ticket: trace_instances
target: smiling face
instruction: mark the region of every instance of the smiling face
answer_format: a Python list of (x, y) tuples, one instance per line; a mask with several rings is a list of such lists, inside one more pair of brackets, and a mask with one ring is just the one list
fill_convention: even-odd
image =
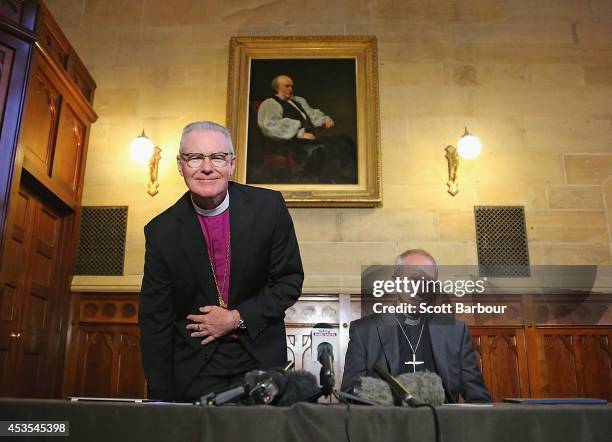
[[(227, 192), (229, 179), (235, 168), (235, 158), (233, 154), (226, 165), (221, 167), (214, 166), (209, 157), (205, 158), (200, 167), (192, 168), (188, 166), (186, 159), (178, 157), (177, 161), (179, 172), (184, 179), (187, 186), (190, 190), (195, 204), (204, 209), (211, 209), (217, 207), (223, 200)], [(196, 130), (184, 136), (181, 154), (200, 154), (209, 155), (219, 152), (227, 153), (231, 151), (224, 133), (212, 130)]]

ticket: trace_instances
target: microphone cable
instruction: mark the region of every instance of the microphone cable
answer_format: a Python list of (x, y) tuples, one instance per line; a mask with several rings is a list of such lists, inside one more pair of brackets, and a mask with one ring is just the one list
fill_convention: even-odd
[(431, 409), (432, 411), (433, 416), (434, 420), (435, 436), (435, 441), (438, 442), (442, 442), (441, 430), (440, 429), (439, 420), (436, 408), (430, 404), (426, 403), (418, 403), (413, 407), (417, 408), (426, 407)]
[(351, 414), (351, 404), (346, 398), (339, 395), (336, 389), (332, 389), (332, 394), (340, 403), (344, 403), (346, 405), (345, 412), (345, 433), (347, 438), (347, 442), (351, 442), (350, 428)]

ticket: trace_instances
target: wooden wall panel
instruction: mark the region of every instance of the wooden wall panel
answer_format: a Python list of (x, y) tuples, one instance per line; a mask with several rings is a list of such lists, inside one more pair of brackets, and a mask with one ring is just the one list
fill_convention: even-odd
[(538, 330), (538, 347), (541, 378), (541, 394), (548, 397), (601, 397), (612, 401), (612, 359), (609, 342), (612, 336), (612, 330), (608, 327), (569, 327), (567, 328), (547, 328)]
[[(89, 125), (97, 119), (92, 107), (95, 84), (43, 2), (38, 0), (5, 1), (0, 9), (0, 258), (0, 395), (50, 397), (59, 395), (58, 369), (63, 361), (67, 323), (68, 289), (74, 258), (74, 251), (77, 238), (83, 175)], [(65, 125), (59, 128), (60, 143), (56, 145), (60, 115), (64, 119)], [(34, 198), (24, 203), (24, 194)]]
[(581, 352), (583, 372), (584, 374), (584, 392), (586, 396), (597, 397), (612, 398), (612, 383), (600, 383), (599, 379), (612, 379), (612, 360), (610, 348), (610, 339), (609, 335), (601, 334), (594, 334), (589, 336), (580, 336), (579, 341)]
[(72, 197), (74, 199), (77, 193), (81, 167), (80, 166), (83, 149), (86, 126), (72, 109), (67, 99), (62, 105), (60, 115), (51, 176), (59, 182)]
[(110, 396), (112, 389), (111, 369), (113, 364), (113, 333), (98, 327), (84, 327), (79, 333), (79, 359), (82, 363), (79, 372), (79, 380), (74, 393), (79, 396), (84, 396), (103, 397)]
[(68, 350), (63, 390), (65, 396), (142, 397), (146, 395), (146, 386), (141, 362), (140, 337), (137, 321), (137, 299), (134, 295), (126, 296), (112, 294), (102, 297), (87, 295), (76, 295), (71, 331), (73, 348)]
[[(560, 326), (491, 325), (487, 324), (470, 325), (470, 333), (476, 354), (482, 367), (484, 379), (494, 401), (498, 402), (507, 397), (533, 397), (578, 396), (602, 397), (612, 400), (612, 375), (610, 351), (611, 326), (586, 327)], [(140, 359), (138, 319), (138, 293), (92, 293), (74, 295), (73, 335), (95, 331), (109, 334), (105, 345), (99, 343), (90, 349), (108, 370), (102, 372), (96, 367), (91, 375), (86, 375), (87, 367), (82, 364), (86, 351), (79, 343), (79, 351), (68, 358), (66, 365), (68, 370), (64, 390), (66, 395), (107, 391), (106, 396), (143, 397), (145, 389)], [(294, 361), (296, 369), (309, 369), (311, 362), (311, 327), (318, 322), (327, 322), (341, 330), (348, 329), (348, 323), (340, 321), (343, 302), (350, 311), (350, 319), (357, 319), (360, 309), (354, 298), (347, 302), (337, 295), (306, 295), (287, 311), (286, 323), (287, 333), (288, 359)], [(336, 365), (338, 385), (341, 379), (344, 355), (342, 351)], [(346, 348), (346, 342), (340, 342), (340, 349)], [(70, 375), (70, 369), (79, 373), (74, 376)], [(100, 385), (93, 385), (97, 379)], [(82, 379), (73, 382), (69, 379)]]
[(146, 396), (146, 386), (141, 363), (140, 336), (137, 330), (130, 329), (126, 331), (121, 332), (119, 336), (119, 345), (117, 363), (117, 390), (113, 393), (120, 397), (133, 397), (138, 398)]
[(61, 97), (54, 83), (49, 77), (49, 73), (43, 62), (36, 57), (37, 61), (33, 65), (29, 88), (26, 100), (24, 117), (20, 140), (20, 144), (25, 150), (25, 158), (27, 166), (45, 175), (48, 175), (51, 164)]
[(529, 396), (529, 386), (527, 380), (527, 354), (523, 328), (495, 328), (488, 326), (475, 326), (470, 328), (470, 332), (474, 348), (479, 359), (484, 379), (494, 401), (501, 401), (506, 397), (524, 397)]
[(14, 55), (14, 49), (6, 45), (0, 44), (0, 121), (3, 121), (6, 101), (8, 96), (8, 92)]

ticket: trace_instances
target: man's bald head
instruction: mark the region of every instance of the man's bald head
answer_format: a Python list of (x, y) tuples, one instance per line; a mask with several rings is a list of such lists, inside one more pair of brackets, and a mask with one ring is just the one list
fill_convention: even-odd
[(285, 100), (293, 98), (293, 80), (288, 76), (283, 74), (277, 76), (272, 80), (271, 85), (276, 94)]
[(434, 280), (437, 279), (438, 273), (437, 264), (433, 256), (423, 249), (408, 249), (397, 257), (395, 265), (395, 274), (404, 276)]

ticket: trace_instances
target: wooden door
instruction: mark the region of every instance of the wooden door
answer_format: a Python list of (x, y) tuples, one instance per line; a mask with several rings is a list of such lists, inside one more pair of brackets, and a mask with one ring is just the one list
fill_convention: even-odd
[(10, 235), (7, 241), (1, 273), (2, 283), (2, 294), (0, 300), (0, 320), (3, 336), (0, 347), (3, 357), (1, 393), (8, 396), (27, 397), (51, 397), (55, 389), (55, 365), (57, 344), (60, 338), (60, 326), (58, 322), (59, 302), (61, 300), (63, 257), (68, 243), (65, 239), (69, 214), (41, 192), (22, 183), (9, 212)]
[(11, 395), (15, 362), (15, 356), (21, 336), (19, 313), (25, 278), (24, 264), (28, 259), (28, 245), (27, 237), (31, 235), (31, 222), (34, 203), (28, 193), (21, 190), (13, 197), (7, 223), (8, 235), (5, 242), (3, 264), (0, 275), (0, 395), (5, 396)]

